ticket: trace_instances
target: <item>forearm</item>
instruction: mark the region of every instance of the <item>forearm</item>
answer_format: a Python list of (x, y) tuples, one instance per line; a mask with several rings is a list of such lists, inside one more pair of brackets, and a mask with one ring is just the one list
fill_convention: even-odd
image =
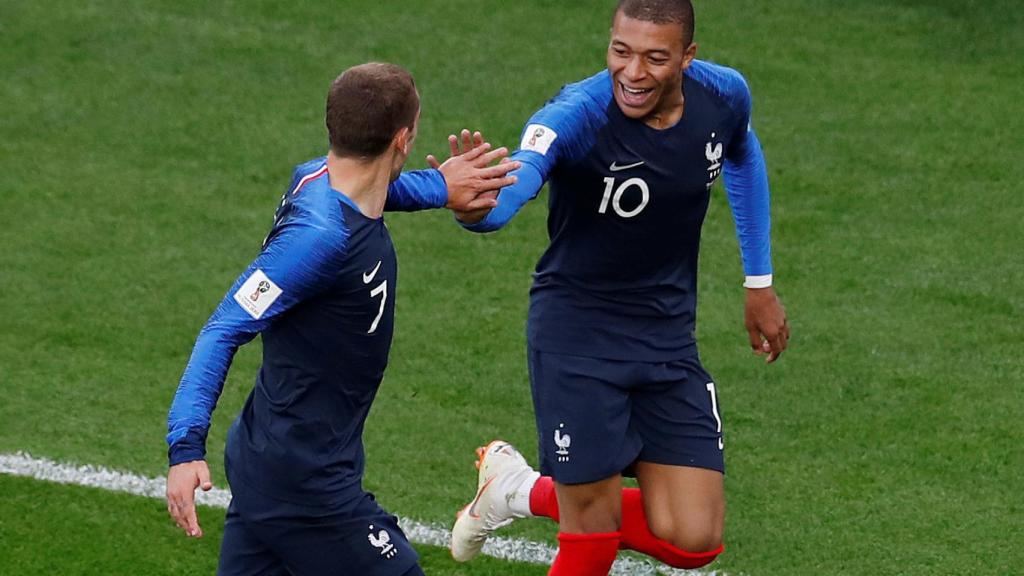
[(770, 197), (765, 160), (756, 134), (752, 131), (747, 134), (745, 145), (730, 158), (726, 158), (724, 169), (726, 190), (734, 220), (748, 287), (762, 287), (770, 285), (772, 272), (770, 232)]
[(393, 182), (389, 185), (385, 211), (414, 211), (444, 207), (447, 202), (448, 189), (444, 178), (439, 170), (430, 169), (404, 172)]
[(524, 162), (521, 168), (511, 173), (518, 178), (516, 183), (501, 190), (497, 198), (498, 204), (479, 222), (472, 224), (462, 223), (463, 227), (473, 232), (482, 233), (491, 232), (499, 229), (509, 222), (524, 205), (538, 194), (544, 183), (544, 178), (540, 171), (530, 164)]
[(172, 465), (205, 458), (205, 442), (213, 411), (221, 394), (226, 376), (234, 355), (241, 343), (240, 339), (209, 324), (198, 337), (189, 362), (181, 379), (168, 415), (168, 432), (167, 439), (169, 464)]

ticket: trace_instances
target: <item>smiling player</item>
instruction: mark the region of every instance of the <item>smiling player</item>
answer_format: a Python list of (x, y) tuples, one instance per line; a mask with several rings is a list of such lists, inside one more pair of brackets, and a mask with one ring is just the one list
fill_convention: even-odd
[[(528, 121), (516, 159), (523, 163), (517, 184), (501, 190), (496, 208), (464, 212), (458, 216), (471, 231), (486, 232), (500, 228), (549, 181), (550, 187), (549, 246), (536, 267), (527, 326), (529, 369), (538, 429), (541, 477), (512, 446), (498, 440), (480, 451), (478, 494), (460, 514), (453, 529), (452, 555), (463, 562), (477, 554), (491, 531), (521, 516), (545, 516), (558, 520), (560, 549), (550, 575), (606, 575), (619, 548), (641, 551), (678, 568), (695, 568), (709, 563), (721, 552), (724, 517), (724, 441), (715, 383), (700, 363), (694, 334), (700, 233), (712, 186), (722, 174), (734, 217), (746, 276), (746, 326), (753, 350), (773, 363), (786, 348), (789, 335), (785, 314), (772, 286), (768, 183), (761, 147), (751, 125), (751, 97), (746, 82), (735, 70), (695, 59), (693, 8), (689, 0), (621, 0), (615, 10), (605, 71), (566, 87)], [(623, 471), (635, 474), (641, 489), (621, 489)]]

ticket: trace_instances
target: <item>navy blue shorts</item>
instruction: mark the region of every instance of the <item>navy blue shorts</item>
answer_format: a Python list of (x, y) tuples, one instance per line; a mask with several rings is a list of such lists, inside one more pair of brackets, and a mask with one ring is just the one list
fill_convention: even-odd
[(235, 493), (227, 513), (217, 575), (222, 576), (254, 576), (258, 575), (309, 576), (415, 576), (424, 574), (418, 565), (418, 556), (399, 527), (396, 518), (385, 511), (369, 495), (350, 512), (343, 515), (311, 514), (299, 507), (281, 503), (247, 491), (242, 495)]
[(621, 361), (548, 353), (530, 348), (528, 361), (538, 433), (541, 472), (564, 484), (577, 484), (599, 481), (625, 471), (636, 461), (711, 469), (724, 473), (722, 427), (715, 385), (695, 354), (680, 360), (658, 363)]

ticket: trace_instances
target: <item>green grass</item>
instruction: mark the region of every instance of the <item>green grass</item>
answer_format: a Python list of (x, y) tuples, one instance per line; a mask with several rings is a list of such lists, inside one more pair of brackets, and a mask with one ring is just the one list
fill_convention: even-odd
[[(213, 574), (216, 569), (224, 516), (224, 510), (200, 507), (199, 515), (205, 534), (200, 539), (185, 539), (179, 529), (166, 521), (166, 506), (162, 501), (109, 493), (101, 490), (37, 482), (29, 479), (0, 476), (0, 491), (6, 495), (0, 506), (0, 540), (3, 544), (2, 574), (72, 574), (77, 575), (144, 574), (148, 576), (190, 574)], [(432, 567), (432, 572), (456, 575), (482, 574), (524, 576), (545, 574), (545, 568), (534, 565), (515, 564), (484, 557), (470, 565), (456, 565), (446, 550), (434, 547), (417, 547), (424, 565)]]
[[(727, 429), (728, 551), (716, 566), (744, 574), (1009, 574), (1024, 561), (1024, 552), (1007, 544), (1022, 541), (1020, 485), (1024, 365), (1017, 358), (1024, 305), (1022, 121), (1024, 18), (1012, 2), (741, 0), (698, 4), (700, 56), (743, 70), (754, 90), (755, 122), (767, 153), (772, 183), (776, 282), (794, 328), (792, 347), (777, 366), (764, 367), (745, 350), (738, 252), (723, 194), (716, 192), (703, 236), (699, 335), (704, 362), (718, 383)], [(445, 151), (445, 135), (466, 125), (513, 146), (527, 116), (560, 87), (602, 67), (610, 9), (606, 2), (484, 4), (460, 1), (311, 3), (89, 2), (15, 2), (0, 8), (0, 214), (0, 452), (16, 451), (160, 476), (165, 470), (163, 433), (166, 411), (195, 335), (232, 280), (256, 254), (292, 165), (324, 152), (322, 112), (326, 86), (343, 67), (371, 59), (398, 62), (414, 72), (424, 103), (416, 157)], [(545, 244), (543, 200), (532, 203), (506, 230), (487, 238), (461, 232), (444, 212), (388, 216), (402, 266), (392, 362), (367, 427), (367, 485), (394, 512), (429, 522), (446, 522), (473, 490), (472, 448), (496, 435), (512, 440), (535, 462), (534, 430), (525, 368), (523, 327), (531, 268)], [(20, 558), (17, 573), (126, 572), (137, 566), (208, 572), (215, 561), (218, 511), (207, 511), (210, 535), (199, 544), (177, 537), (158, 502), (0, 477), (3, 554)], [(251, 386), (259, 358), (257, 342), (239, 353), (217, 412), (209, 444), (216, 482), (224, 484), (220, 463), (225, 431)], [(512, 573), (494, 563), (452, 568), (442, 550), (426, 550), (424, 565), (430, 574)], [(519, 522), (508, 534), (552, 541), (551, 523)], [(40, 555), (55, 545), (63, 552), (41, 562)]]

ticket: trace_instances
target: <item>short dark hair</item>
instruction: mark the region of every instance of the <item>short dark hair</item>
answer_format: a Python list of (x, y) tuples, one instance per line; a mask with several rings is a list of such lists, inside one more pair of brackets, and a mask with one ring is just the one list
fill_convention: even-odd
[(622, 12), (626, 17), (657, 24), (664, 24), (673, 23), (682, 25), (684, 45), (688, 46), (693, 41), (695, 28), (695, 19), (693, 6), (690, 0), (619, 0), (615, 13)]
[(352, 67), (341, 73), (331, 84), (327, 98), (325, 122), (328, 130), (331, 149), (335, 154), (345, 157), (376, 157), (385, 151), (397, 132), (405, 127), (412, 128), (419, 109), (419, 99), (411, 74), (400, 66), (386, 63), (373, 62)]

